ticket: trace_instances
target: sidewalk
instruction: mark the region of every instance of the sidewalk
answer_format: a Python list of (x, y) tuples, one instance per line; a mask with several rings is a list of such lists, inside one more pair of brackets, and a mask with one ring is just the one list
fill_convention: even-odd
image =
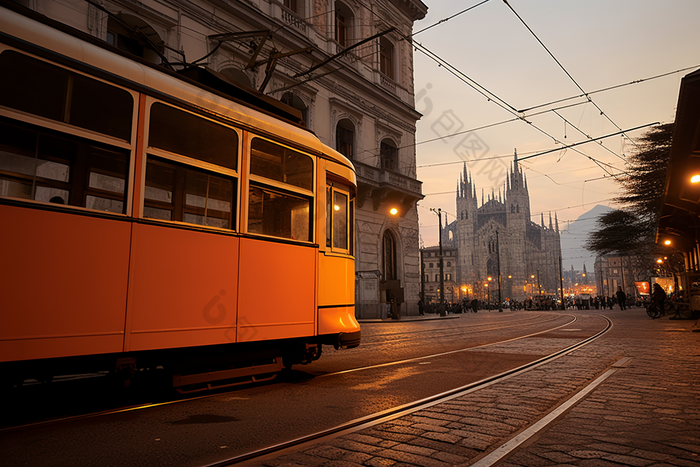
[[(550, 363), (467, 395), (373, 427), (262, 463), (267, 466), (428, 466), (473, 465), (571, 398), (618, 362), (614, 372), (575, 405), (497, 464), (506, 467), (567, 465), (590, 466), (700, 466), (700, 335), (691, 332), (696, 321), (671, 321), (666, 318), (651, 320), (639, 307), (629, 310), (595, 311), (587, 313), (567, 310), (582, 319), (599, 319), (596, 314), (605, 314), (615, 321), (613, 329), (595, 342)], [(552, 343), (552, 336), (510, 342), (477, 350), (504, 353), (538, 353)]]

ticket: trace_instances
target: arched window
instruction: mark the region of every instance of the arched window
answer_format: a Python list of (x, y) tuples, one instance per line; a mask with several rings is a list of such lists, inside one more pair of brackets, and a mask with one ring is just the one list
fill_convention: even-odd
[(345, 156), (349, 159), (352, 159), (354, 154), (354, 133), (355, 135), (354, 125), (349, 119), (344, 119), (338, 122), (336, 130), (336, 150)]
[(231, 67), (221, 69), (220, 73), (234, 82), (250, 88), (254, 87), (253, 86), (248, 76), (244, 71)]
[(384, 280), (397, 280), (396, 261), (396, 243), (393, 234), (388, 230), (383, 234), (382, 253), (382, 271)]
[(380, 37), (380, 71), (389, 78), (393, 80), (395, 79), (394, 68), (394, 55), (394, 46), (390, 40), (385, 37)]
[(303, 16), (304, 6), (304, 0), (282, 0), (285, 7), (300, 16)]
[(306, 126), (308, 127), (308, 108), (300, 97), (296, 95), (291, 92), (286, 92), (282, 97), (281, 102), (294, 108), (300, 111), (302, 115), (302, 118)]
[(388, 139), (384, 139), (380, 144), (380, 155), (382, 168), (389, 170), (396, 171), (398, 166), (398, 150), (395, 145), (392, 141)]
[(343, 2), (335, 2), (335, 40), (344, 48), (351, 45), (351, 34), (353, 18), (353, 13)]
[(118, 21), (110, 15), (107, 26), (107, 42), (121, 50), (145, 59), (156, 64), (160, 64), (162, 60), (161, 55), (164, 49), (164, 42), (153, 28), (141, 18), (121, 13), (117, 13), (120, 20)]

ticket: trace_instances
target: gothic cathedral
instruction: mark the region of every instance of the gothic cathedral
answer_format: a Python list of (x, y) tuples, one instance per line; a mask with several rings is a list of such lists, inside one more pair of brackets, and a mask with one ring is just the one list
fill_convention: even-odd
[(482, 189), (480, 207), (477, 202), (476, 188), (465, 164), (458, 183), (456, 199), (456, 219), (443, 230), (443, 244), (458, 249), (457, 279), (459, 288), (468, 290), (468, 295), (478, 297), (487, 283), (493, 292), (497, 290), (499, 273), (501, 278), (501, 296), (503, 301), (510, 299), (519, 301), (540, 295), (555, 296), (559, 299), (561, 252), (560, 236), (556, 212), (553, 226), (550, 212), (548, 228), (544, 222), (544, 214), (540, 215), (540, 225), (531, 220), (530, 202), (526, 178), (519, 166), (516, 155), (502, 191), (492, 192), (485, 201)]

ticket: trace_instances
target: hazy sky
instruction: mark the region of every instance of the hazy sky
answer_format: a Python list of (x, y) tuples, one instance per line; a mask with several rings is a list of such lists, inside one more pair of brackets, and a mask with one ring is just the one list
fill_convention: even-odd
[[(510, 5), (562, 65), (563, 70), (503, 0), (493, 0), (422, 32), (418, 31), (482, 1), (423, 0), (429, 7), (428, 16), (414, 25), (415, 40), (445, 62), (442, 67), (420, 50), (415, 51), (416, 108), (424, 114), (417, 127), (417, 151), (418, 179), (422, 181), (425, 198), (418, 203), (421, 237), (426, 246), (437, 244), (437, 217), (428, 208), (442, 208), (451, 223), (455, 218), (455, 191), (464, 160), (476, 183), (480, 199), (482, 187), (487, 194), (502, 187), (515, 150), (523, 157), (588, 139), (575, 128), (593, 138), (656, 122), (673, 122), (681, 77), (700, 67), (700, 41), (697, 24), (700, 14), (700, 0), (508, 0)], [(529, 187), (533, 221), (540, 223), (540, 213), (558, 215), (560, 229), (598, 204), (607, 205), (620, 188), (591, 158), (614, 167), (609, 169), (613, 174), (624, 168), (624, 156), (636, 150), (634, 145), (620, 135), (602, 140), (605, 148), (594, 142), (522, 161)], [(592, 103), (581, 97), (526, 112), (524, 116), (543, 111), (549, 112), (527, 118), (533, 125), (520, 120), (474, 131), (470, 130), (521, 116), (502, 107), (521, 110), (573, 96), (652, 77), (689, 67), (693, 69), (591, 95)], [(491, 101), (447, 70), (451, 67), (495, 95)], [(640, 136), (644, 129), (626, 133), (632, 138)], [(460, 135), (427, 142), (456, 132)]]

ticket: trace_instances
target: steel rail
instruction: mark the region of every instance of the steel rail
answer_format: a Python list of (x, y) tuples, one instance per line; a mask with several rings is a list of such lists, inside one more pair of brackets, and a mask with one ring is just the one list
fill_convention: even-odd
[(596, 340), (609, 331), (614, 324), (607, 316), (601, 315), (607, 323), (605, 328), (597, 333), (577, 343), (534, 361), (492, 376), (479, 381), (419, 400), (357, 419), (326, 430), (321, 431), (305, 436), (203, 466), (204, 467), (222, 467), (254, 461), (258, 462), (266, 458), (275, 457), (283, 454), (287, 451), (296, 451), (306, 446), (332, 439), (404, 416), (465, 395), (487, 387), (526, 372), (564, 356)]
[[(578, 320), (575, 315), (559, 315), (562, 316), (570, 316), (572, 320), (559, 326), (529, 334), (515, 337), (495, 342), (473, 346), (427, 355), (389, 362), (355, 368), (319, 375), (315, 377), (323, 377), (354, 372), (401, 364), (458, 353), (466, 352), (472, 350), (501, 344), (531, 337), (553, 331), (572, 324)], [(508, 327), (503, 327), (499, 329), (504, 329)]]
[[(95, 412), (36, 421), (19, 425), (13, 426), (0, 427), (0, 433), (22, 429), (44, 426), (58, 423), (99, 417), (163, 406), (200, 400), (219, 396), (221, 392), (217, 392), (194, 397), (181, 398), (158, 402), (149, 402)], [(572, 320), (562, 325), (556, 327), (530, 334), (481, 345), (459, 349), (428, 355), (362, 367), (348, 369), (335, 372), (318, 375), (315, 377), (325, 377), (395, 365), (408, 363), (415, 361), (452, 354), (463, 352), (483, 347), (491, 346), (526, 338), (556, 330), (574, 323), (576, 319), (575, 315), (568, 314), (556, 316), (570, 316)]]
[[(506, 325), (499, 323), (485, 323), (467, 324), (460, 326), (450, 326), (449, 330), (461, 330), (468, 329), (467, 334), (472, 334), (478, 332), (506, 329), (525, 325), (538, 324), (544, 324), (562, 317), (572, 315), (550, 313), (547, 320), (539, 321), (532, 321), (542, 317), (542, 314), (517, 321), (511, 321)], [(447, 334), (443, 333), (444, 329), (429, 329), (416, 331), (406, 331), (394, 333), (366, 334), (364, 337), (373, 339), (379, 337), (392, 336), (401, 336), (412, 335), (406, 339), (414, 340), (417, 339), (423, 339), (427, 333), (440, 333), (440, 337), (444, 337), (465, 334), (462, 332), (454, 332)], [(363, 346), (368, 346), (379, 345), (399, 339), (405, 340), (406, 338), (402, 337), (396, 337), (396, 339), (378, 342), (364, 343)], [(410, 323), (415, 321), (406, 321)]]

